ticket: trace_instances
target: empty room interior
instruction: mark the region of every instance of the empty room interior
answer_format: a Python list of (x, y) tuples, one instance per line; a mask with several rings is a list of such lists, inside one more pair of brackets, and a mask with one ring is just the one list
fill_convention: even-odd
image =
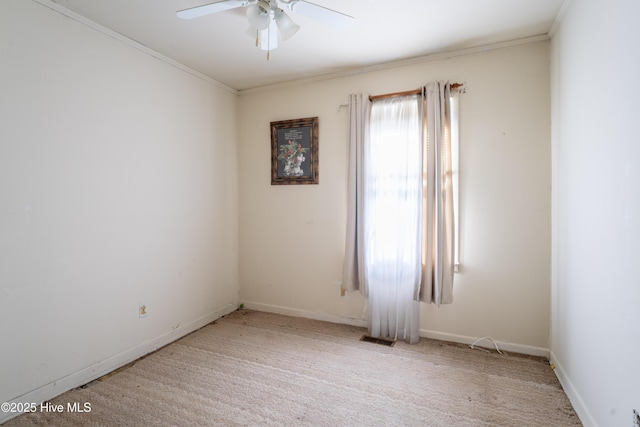
[[(245, 34), (251, 2), (225, 1), (235, 8), (192, 19), (181, 19), (175, 12), (208, 3), (196, 0), (87, 2), (79, 0), (1, 0), (0, 15), (0, 399), (14, 409), (21, 402), (40, 403), (87, 384), (238, 310), (289, 316), (366, 329), (370, 312), (366, 294), (346, 288), (343, 279), (348, 211), (350, 94), (381, 95), (413, 90), (435, 80), (460, 84), (457, 261), (451, 304), (419, 303), (419, 337), (467, 345), (488, 336), (503, 351), (547, 360), (583, 426), (639, 427), (640, 395), (640, 282), (634, 266), (640, 259), (640, 138), (635, 127), (640, 116), (640, 51), (640, 3), (636, 0), (528, 0), (438, 1), (329, 0), (265, 2), (284, 9), (301, 28), (277, 45)], [(317, 117), (316, 183), (273, 185), (272, 122)], [(296, 4), (340, 12), (354, 19), (348, 29), (324, 25)], [(19, 415), (3, 406), (0, 424)], [(492, 352), (495, 345), (486, 339), (482, 345)]]

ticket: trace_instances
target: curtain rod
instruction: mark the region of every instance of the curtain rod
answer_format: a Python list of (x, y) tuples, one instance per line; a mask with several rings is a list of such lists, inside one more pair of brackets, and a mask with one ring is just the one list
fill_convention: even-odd
[[(371, 101), (388, 98), (396, 97), (400, 96), (417, 95), (422, 94), (422, 88), (418, 89), (392, 93), (377, 95), (373, 95), (369, 96), (369, 100)], [(458, 89), (464, 85), (461, 83), (453, 83), (449, 85), (451, 89)]]

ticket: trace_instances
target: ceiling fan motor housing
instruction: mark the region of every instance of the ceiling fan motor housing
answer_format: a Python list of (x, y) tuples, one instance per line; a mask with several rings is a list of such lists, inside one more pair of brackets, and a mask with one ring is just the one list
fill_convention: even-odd
[(263, 30), (268, 28), (270, 22), (271, 14), (271, 10), (269, 2), (263, 0), (259, 0), (256, 4), (250, 5), (247, 9), (247, 17), (251, 27), (257, 30)]
[(241, 7), (246, 7), (246, 14), (250, 25), (249, 33), (256, 38), (256, 46), (268, 51), (275, 49), (278, 44), (278, 33), (282, 40), (287, 40), (301, 28), (279, 6), (280, 4), (287, 7), (290, 11), (295, 11), (338, 28), (346, 28), (353, 23), (354, 17), (302, 0), (221, 0), (215, 2), (178, 11), (177, 16), (183, 19), (191, 19), (210, 14)]

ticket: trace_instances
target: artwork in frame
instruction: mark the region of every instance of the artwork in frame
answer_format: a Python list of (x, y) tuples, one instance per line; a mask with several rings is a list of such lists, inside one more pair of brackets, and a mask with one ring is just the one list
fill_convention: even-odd
[(318, 117), (296, 119), (271, 122), (271, 185), (306, 184), (318, 184), (319, 180), (318, 159)]

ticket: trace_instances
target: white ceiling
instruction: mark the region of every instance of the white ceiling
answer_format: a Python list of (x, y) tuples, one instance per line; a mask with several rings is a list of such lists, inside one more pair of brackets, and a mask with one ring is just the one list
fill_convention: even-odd
[(401, 60), (547, 34), (565, 0), (311, 0), (314, 3), (355, 17), (355, 23), (350, 29), (340, 30), (296, 13), (286, 11), (302, 27), (291, 39), (281, 42), (268, 61), (265, 52), (255, 47), (255, 40), (246, 34), (248, 26), (244, 7), (189, 20), (178, 19), (175, 11), (214, 2), (210, 0), (55, 0), (56, 4), (140, 43), (168, 57), (234, 89), (243, 90), (298, 79)]

